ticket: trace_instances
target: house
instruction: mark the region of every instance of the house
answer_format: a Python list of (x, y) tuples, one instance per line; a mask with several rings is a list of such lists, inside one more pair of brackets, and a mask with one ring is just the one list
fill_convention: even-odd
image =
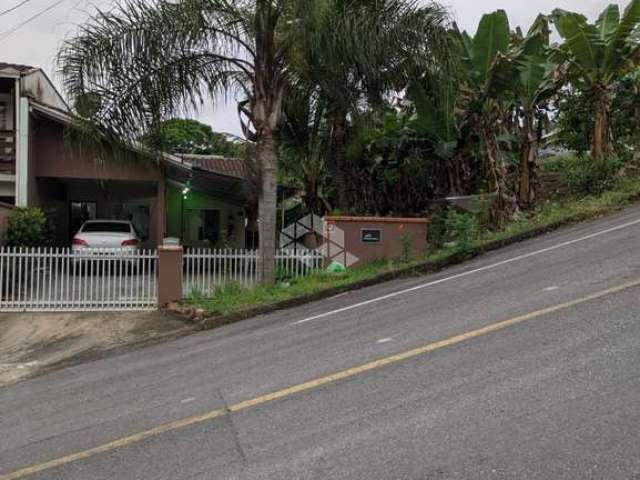
[(169, 236), (182, 238), (185, 244), (196, 246), (208, 246), (206, 232), (212, 229), (222, 231), (225, 237), (237, 239), (230, 246), (237, 248), (252, 244), (251, 233), (254, 229), (253, 213), (255, 209), (252, 204), (250, 188), (251, 174), (244, 159), (238, 158), (227, 158), (210, 155), (185, 155), (179, 155), (180, 162), (190, 167), (191, 179), (186, 189), (181, 183), (168, 182), (167, 191), (167, 232)]
[(156, 246), (167, 236), (180, 238), (185, 245), (202, 246), (224, 245), (235, 248), (244, 248), (248, 221), (249, 183), (246, 168), (241, 165), (242, 160), (216, 157), (178, 157), (166, 154), (156, 155), (141, 154), (142, 150), (126, 152), (114, 150), (97, 152), (71, 139), (74, 126), (70, 109), (42, 69), (23, 65), (0, 63), (0, 223), (4, 222), (14, 207), (41, 207), (53, 221), (55, 232), (54, 245), (67, 246), (84, 220), (97, 218), (130, 219), (148, 247)]

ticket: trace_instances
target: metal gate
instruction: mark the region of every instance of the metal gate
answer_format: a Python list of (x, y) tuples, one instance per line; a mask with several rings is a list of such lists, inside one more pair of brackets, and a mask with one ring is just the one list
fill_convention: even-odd
[(84, 252), (74, 252), (68, 248), (22, 248), (0, 247), (0, 311), (11, 312), (34, 311), (101, 311), (152, 310), (157, 308), (157, 280), (156, 276), (157, 254), (155, 250), (92, 249)]

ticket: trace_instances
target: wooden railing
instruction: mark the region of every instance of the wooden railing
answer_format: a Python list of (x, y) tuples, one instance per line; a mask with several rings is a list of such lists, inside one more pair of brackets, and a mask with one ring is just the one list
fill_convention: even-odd
[(15, 131), (0, 131), (0, 174), (9, 174), (14, 175), (15, 173), (16, 156), (15, 141)]

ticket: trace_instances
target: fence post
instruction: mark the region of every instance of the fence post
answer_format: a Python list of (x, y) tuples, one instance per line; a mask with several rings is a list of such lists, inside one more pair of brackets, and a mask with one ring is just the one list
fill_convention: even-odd
[(158, 263), (157, 267), (158, 283), (158, 306), (163, 307), (172, 302), (181, 300), (183, 295), (183, 246), (158, 246)]

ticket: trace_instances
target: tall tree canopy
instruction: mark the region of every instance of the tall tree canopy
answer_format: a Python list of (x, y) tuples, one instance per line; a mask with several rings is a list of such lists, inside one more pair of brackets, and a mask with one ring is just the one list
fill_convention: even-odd
[(227, 135), (213, 131), (210, 126), (192, 119), (171, 119), (161, 123), (155, 132), (146, 136), (144, 141), (153, 147), (174, 154), (189, 154), (218, 155), (226, 157), (243, 157), (245, 153), (245, 147), (244, 142), (234, 139)]

